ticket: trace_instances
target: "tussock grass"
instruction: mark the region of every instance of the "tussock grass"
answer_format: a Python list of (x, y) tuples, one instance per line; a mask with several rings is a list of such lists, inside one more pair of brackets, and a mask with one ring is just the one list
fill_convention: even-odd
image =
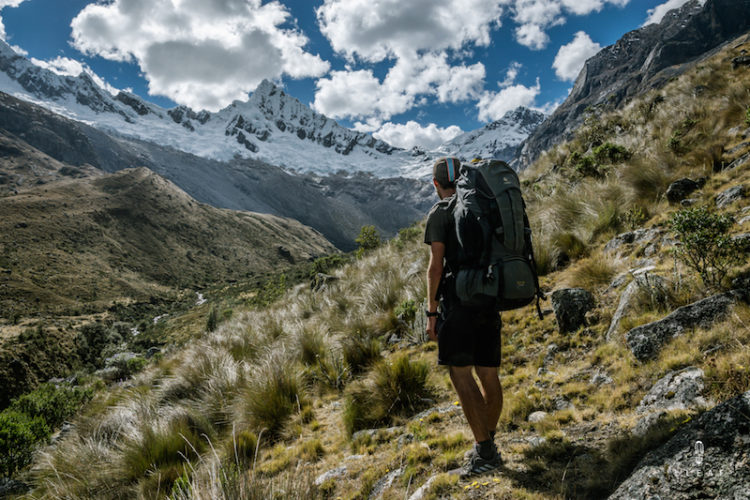
[(393, 362), (383, 361), (374, 366), (368, 379), (359, 382), (352, 386), (348, 392), (346, 399), (343, 418), (346, 429), (349, 433), (384, 423), (392, 422), (395, 417), (409, 415), (425, 407), (425, 399), (433, 396), (433, 390), (428, 384), (429, 367), (425, 361), (410, 361), (406, 355), (399, 355)]

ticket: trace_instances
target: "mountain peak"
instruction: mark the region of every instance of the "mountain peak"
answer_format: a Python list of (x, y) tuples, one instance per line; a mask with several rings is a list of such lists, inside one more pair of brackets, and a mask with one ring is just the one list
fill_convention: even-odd
[(253, 93), (253, 95), (266, 96), (270, 96), (276, 93), (279, 89), (279, 87), (267, 79), (263, 79), (261, 83), (257, 87)]

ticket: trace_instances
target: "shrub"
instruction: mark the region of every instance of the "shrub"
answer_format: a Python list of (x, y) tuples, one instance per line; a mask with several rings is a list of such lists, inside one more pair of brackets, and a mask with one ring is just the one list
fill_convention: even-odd
[(117, 329), (108, 327), (101, 323), (93, 323), (91, 324), (83, 325), (75, 341), (79, 358), (86, 365), (96, 368), (101, 368), (103, 365), (103, 354), (108, 348), (123, 342), (123, 337)]
[(342, 266), (350, 261), (351, 259), (350, 255), (346, 254), (335, 254), (315, 259), (310, 269), (309, 276), (312, 280), (318, 274), (330, 274), (330, 272)]
[(704, 284), (711, 289), (721, 288), (723, 282), (730, 268), (742, 262), (743, 254), (740, 243), (731, 237), (728, 232), (734, 221), (730, 216), (713, 213), (704, 207), (680, 210), (673, 215), (670, 220), (671, 228), (675, 233), (679, 243), (675, 250), (678, 257), (689, 267), (699, 274)]
[(750, 107), (748, 107), (746, 111), (745, 118), (745, 124), (749, 126), (750, 126)]
[(365, 252), (377, 248), (381, 242), (380, 235), (373, 225), (366, 225), (361, 228), (360, 232), (355, 241), (358, 245), (358, 256), (361, 256)]
[(625, 227), (630, 230), (634, 230), (641, 227), (648, 219), (649, 217), (647, 210), (639, 206), (629, 208), (621, 217), (621, 220)]
[(10, 409), (27, 415), (31, 418), (41, 417), (49, 428), (56, 428), (77, 411), (79, 407), (91, 397), (92, 390), (88, 389), (57, 387), (53, 384), (46, 383), (29, 393), (18, 398), (11, 404)]
[(612, 164), (621, 163), (628, 160), (632, 155), (625, 147), (608, 142), (594, 148), (593, 153), (594, 159), (598, 162), (604, 164)]
[(346, 399), (343, 418), (345, 427), (350, 434), (357, 430), (392, 421), (395, 416), (413, 414), (425, 406), (425, 399), (432, 396), (432, 391), (427, 382), (429, 367), (425, 361), (411, 362), (407, 355), (401, 355), (392, 362), (382, 361), (375, 366), (370, 378), (352, 387)]
[(326, 348), (326, 344), (322, 335), (318, 332), (308, 329), (303, 329), (298, 338), (299, 344), (299, 357), (303, 364), (308, 365), (313, 365), (321, 358), (325, 356)]
[(9, 477), (30, 463), (35, 444), (49, 436), (50, 430), (41, 417), (32, 417), (14, 410), (5, 410), (0, 415), (0, 477)]
[(254, 460), (258, 446), (258, 437), (255, 433), (245, 430), (243, 430), (236, 435), (230, 443), (230, 454), (236, 463), (243, 466), (247, 466)]
[(209, 333), (215, 331), (218, 325), (218, 312), (216, 306), (211, 306), (206, 322), (206, 329)]

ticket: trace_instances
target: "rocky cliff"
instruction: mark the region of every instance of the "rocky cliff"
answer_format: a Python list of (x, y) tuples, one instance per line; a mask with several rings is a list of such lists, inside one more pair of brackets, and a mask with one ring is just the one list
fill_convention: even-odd
[(647, 91), (662, 85), (671, 78), (682, 73), (693, 63), (726, 42), (750, 29), (750, 0), (691, 0), (681, 8), (669, 12), (659, 24), (648, 25), (628, 33), (613, 45), (605, 48), (587, 61), (567, 99), (545, 122), (534, 131), (524, 143), (515, 164), (522, 168), (529, 166), (540, 154), (555, 145), (571, 138), (573, 132), (583, 121), (586, 110), (595, 106), (604, 106), (616, 108), (626, 101)]

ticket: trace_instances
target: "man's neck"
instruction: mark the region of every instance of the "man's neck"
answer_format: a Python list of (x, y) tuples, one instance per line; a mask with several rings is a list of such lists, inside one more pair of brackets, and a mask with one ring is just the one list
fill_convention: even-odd
[(454, 195), (455, 193), (455, 188), (451, 188), (447, 189), (440, 188), (438, 191), (439, 198), (442, 200), (449, 197)]

